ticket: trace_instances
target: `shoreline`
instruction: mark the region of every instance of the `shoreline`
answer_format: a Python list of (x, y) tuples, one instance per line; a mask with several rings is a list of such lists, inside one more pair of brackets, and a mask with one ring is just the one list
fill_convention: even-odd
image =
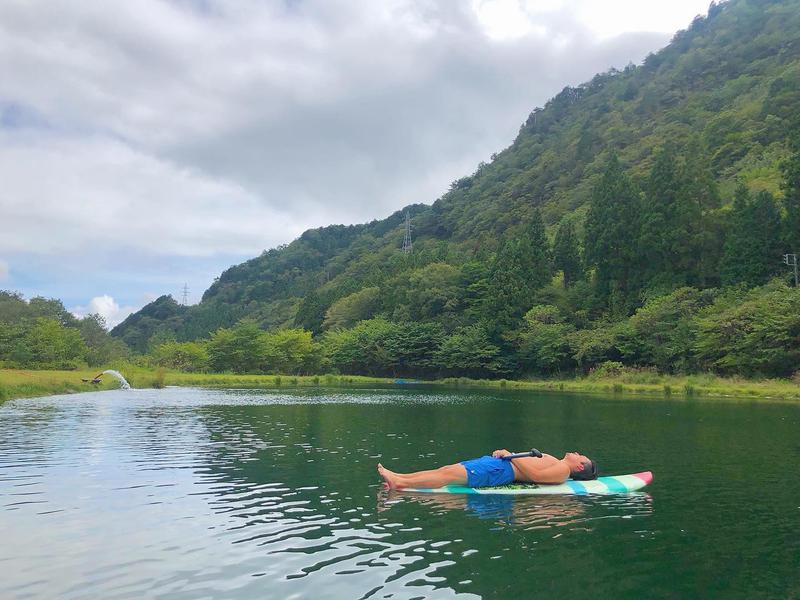
[[(423, 380), (347, 375), (244, 375), (221, 373), (191, 373), (131, 367), (121, 367), (122, 372), (134, 388), (162, 388), (166, 386), (223, 388), (228, 387), (263, 389), (311, 387), (360, 387), (366, 385), (376, 385), (396, 387), (411, 387), (418, 386), (498, 390), (538, 391), (600, 394), (618, 396), (643, 396), (654, 399), (680, 399), (707, 398), (800, 402), (800, 385), (788, 380), (751, 380), (703, 375), (675, 376), (646, 373), (631, 373), (614, 376), (553, 380), (496, 380), (457, 378)], [(109, 377), (96, 385), (82, 382), (81, 378), (92, 378), (100, 369), (74, 371), (0, 369), (0, 402), (20, 398), (116, 389), (119, 383)]]

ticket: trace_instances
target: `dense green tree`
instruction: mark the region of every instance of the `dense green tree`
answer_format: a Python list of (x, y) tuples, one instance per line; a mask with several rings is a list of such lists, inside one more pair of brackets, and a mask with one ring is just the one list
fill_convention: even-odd
[(461, 300), (463, 291), (460, 285), (461, 274), (458, 268), (445, 263), (435, 262), (414, 271), (409, 275), (404, 296), (404, 303), (408, 310), (409, 319), (416, 320), (452, 319), (454, 314), (458, 312), (461, 307)]
[(326, 333), (322, 342), (325, 355), (331, 367), (344, 373), (357, 374), (380, 375), (392, 374), (392, 366), (397, 363), (397, 359), (392, 352), (392, 344), (388, 342), (399, 326), (381, 318), (376, 318), (359, 322), (356, 326), (350, 329), (331, 330)]
[(570, 346), (572, 358), (581, 370), (585, 372), (606, 361), (619, 361), (622, 357), (619, 340), (620, 336), (620, 323), (611, 324), (603, 323), (597, 323), (594, 328), (578, 330), (569, 335), (567, 339)]
[(200, 342), (184, 342), (168, 341), (156, 347), (151, 353), (152, 362), (158, 366), (188, 372), (202, 372), (207, 370), (210, 364), (208, 348), (207, 344)]
[[(687, 372), (695, 368), (694, 346), (696, 342), (694, 319), (701, 309), (711, 304), (715, 293), (711, 290), (699, 290), (684, 286), (665, 296), (652, 299), (629, 319), (632, 340), (628, 340), (628, 359), (638, 364), (656, 366), (661, 372)], [(629, 349), (632, 342), (636, 347), (635, 354)]]
[(362, 320), (368, 319), (375, 315), (380, 306), (381, 300), (380, 287), (368, 287), (343, 297), (333, 303), (327, 311), (323, 324), (323, 329), (333, 329), (350, 327)]
[(256, 322), (250, 319), (243, 319), (229, 329), (219, 329), (212, 335), (208, 344), (208, 351), (210, 364), (215, 371), (231, 371), (239, 373), (254, 373), (260, 370), (262, 359), (260, 350), (262, 331)]
[(110, 336), (106, 328), (105, 318), (98, 314), (90, 314), (80, 320), (78, 326), (81, 335), (87, 347), (86, 361), (89, 366), (101, 366), (116, 360), (127, 358), (130, 352), (123, 342)]
[(523, 371), (547, 375), (561, 373), (574, 367), (569, 342), (569, 335), (573, 333), (575, 329), (570, 323), (566, 323), (556, 306), (547, 305), (538, 305), (531, 308), (526, 314), (524, 318), (525, 323), (518, 337), (519, 350), (518, 355)]
[(579, 244), (579, 240), (576, 233), (574, 224), (571, 219), (564, 219), (560, 224), (555, 237), (553, 253), (555, 269), (562, 271), (563, 275), (563, 284), (565, 288), (569, 288), (571, 284), (579, 279), (583, 276), (582, 262)]
[(301, 301), (294, 319), (295, 326), (310, 331), (315, 334), (321, 333), (326, 311), (329, 305), (325, 302), (319, 294), (312, 290), (305, 295)]
[(499, 372), (501, 368), (499, 360), (500, 350), (496, 345), (492, 343), (486, 330), (480, 326), (474, 325), (461, 329), (444, 339), (436, 355), (437, 364), (448, 374), (456, 375), (461, 374), (476, 377), (490, 376)]
[[(0, 342), (0, 359), (9, 365), (24, 366), (28, 368), (44, 368), (60, 364), (73, 368), (84, 361), (90, 366), (99, 366), (128, 356), (129, 350), (121, 340), (112, 338), (107, 331), (104, 319), (99, 315), (93, 314), (79, 319), (67, 311), (60, 300), (36, 297), (27, 302), (20, 293), (0, 291), (0, 324), (6, 324), (2, 332), (3, 338)], [(52, 339), (54, 344), (67, 344), (76, 343), (76, 353), (54, 348), (52, 353), (45, 352), (43, 348), (36, 348), (25, 346), (33, 339), (40, 343), (43, 335), (45, 339)], [(54, 328), (53, 323), (57, 323), (61, 329)]]
[(739, 293), (733, 293), (719, 298), (712, 307), (697, 318), (698, 335), (695, 348), (701, 363), (708, 368), (726, 374), (777, 376), (788, 376), (797, 370), (800, 363), (800, 296), (795, 289), (782, 282), (776, 283), (752, 290), (742, 297)]
[(751, 286), (763, 284), (779, 271), (782, 246), (781, 238), (782, 226), (780, 214), (771, 194), (766, 191), (760, 191), (753, 200), (741, 185), (737, 190), (730, 217), (730, 223), (722, 263), (722, 281), (728, 285), (744, 284)]
[(550, 281), (552, 276), (552, 254), (546, 236), (540, 211), (535, 209), (530, 222), (521, 237), (506, 239), (492, 260), (483, 290), (484, 294), (480, 307), (480, 321), (485, 324), (488, 332), (495, 340), (499, 340), (502, 332), (512, 330), (520, 324), (522, 317), (532, 304), (534, 293)]
[(785, 211), (784, 230), (784, 249), (786, 253), (800, 254), (800, 126), (796, 127), (790, 140), (790, 146), (792, 153), (789, 158), (784, 161), (781, 166), (783, 177), (782, 187), (784, 194), (784, 207)]
[(56, 320), (62, 325), (68, 327), (76, 327), (78, 323), (78, 319), (64, 307), (63, 302), (57, 299), (40, 297), (32, 297), (28, 303), (29, 318), (46, 318)]
[(76, 368), (84, 361), (87, 349), (78, 329), (63, 326), (61, 322), (55, 319), (46, 317), (37, 317), (33, 325), (25, 334), (23, 342), (26, 349), (30, 354), (30, 362), (21, 366), (35, 366), (39, 368), (50, 368), (63, 369)]
[(585, 227), (585, 248), (587, 263), (595, 267), (596, 284), (601, 298), (605, 299), (614, 314), (621, 315), (628, 313), (637, 304), (640, 285), (638, 267), (640, 263), (638, 246), (640, 226), (640, 198), (635, 186), (625, 173), (617, 156), (612, 154), (598, 183), (593, 190)]
[(286, 329), (275, 332), (262, 334), (259, 353), (262, 370), (275, 373), (300, 374), (306, 374), (315, 372), (321, 363), (321, 351), (318, 344), (313, 340), (311, 332), (295, 329)]
[(21, 294), (13, 291), (5, 290), (0, 290), (0, 323), (18, 323), (25, 318), (30, 318), (28, 305)]
[(721, 280), (724, 285), (737, 285), (748, 280), (748, 258), (751, 252), (751, 244), (749, 227), (751, 226), (751, 198), (748, 188), (741, 182), (736, 189), (733, 202), (728, 217), (727, 231), (721, 265)]
[(646, 193), (641, 212), (641, 225), (639, 243), (642, 262), (642, 279), (650, 286), (667, 290), (677, 283), (677, 279), (685, 278), (686, 272), (685, 268), (681, 268), (679, 253), (681, 248), (690, 245), (687, 232), (682, 230), (679, 209), (678, 157), (674, 144), (669, 143), (657, 152), (647, 183)]
[(492, 261), (486, 286), (486, 293), (482, 300), (480, 311), (481, 321), (486, 324), (489, 334), (498, 339), (501, 332), (515, 328), (531, 301), (530, 288), (524, 278), (526, 255), (524, 248), (519, 239), (510, 239), (505, 241)]
[(539, 208), (534, 208), (531, 218), (521, 239), (521, 247), (523, 254), (523, 269), (521, 275), (522, 281), (526, 292), (531, 293), (549, 283), (552, 277), (552, 252), (546, 234), (544, 222)]
[(677, 228), (680, 236), (676, 240), (677, 263), (674, 269), (676, 282), (685, 282), (691, 285), (705, 287), (718, 285), (720, 280), (719, 269), (723, 246), (723, 231), (719, 217), (720, 196), (717, 184), (713, 176), (707, 152), (696, 137), (688, 144), (678, 172)]
[(415, 376), (430, 376), (435, 375), (438, 369), (437, 352), (445, 337), (444, 328), (442, 324), (434, 322), (409, 322), (398, 324), (390, 336), (386, 336), (386, 342), (388, 354), (391, 358), (392, 375)]
[(471, 260), (463, 265), (461, 269), (461, 286), (464, 290), (463, 302), (465, 307), (465, 317), (472, 322), (478, 322), (487, 318), (486, 309), (487, 302), (490, 292), (490, 266), (488, 261), (478, 260)]

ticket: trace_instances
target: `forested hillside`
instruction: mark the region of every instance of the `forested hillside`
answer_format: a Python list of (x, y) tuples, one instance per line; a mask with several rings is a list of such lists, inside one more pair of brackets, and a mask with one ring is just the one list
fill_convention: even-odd
[[(788, 357), (799, 351), (797, 322), (783, 322), (757, 342), (787, 354), (749, 363), (741, 347), (722, 351), (734, 334), (721, 321), (743, 322), (739, 337), (752, 334), (754, 313), (795, 307), (798, 295), (779, 280), (789, 283), (789, 270), (781, 262), (782, 254), (800, 250), (800, 0), (735, 0), (715, 5), (641, 65), (602, 73), (577, 88), (569, 87), (530, 114), (512, 145), (455, 183), (432, 205), (414, 204), (381, 221), (355, 226), (333, 226), (307, 231), (298, 240), (224, 271), (195, 307), (180, 307), (170, 296), (157, 299), (111, 332), (141, 352), (166, 342), (200, 340), (245, 318), (262, 330), (305, 329), (326, 347), (327, 367), (343, 371), (418, 374), (545, 374), (591, 368), (609, 360), (672, 371), (706, 369), (749, 374), (789, 374)], [(402, 253), (405, 212), (412, 218), (414, 250)], [(360, 363), (374, 350), (373, 363)]]

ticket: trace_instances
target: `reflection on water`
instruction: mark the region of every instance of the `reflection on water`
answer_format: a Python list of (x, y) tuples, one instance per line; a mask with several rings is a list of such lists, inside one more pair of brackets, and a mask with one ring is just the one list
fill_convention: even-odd
[[(600, 518), (628, 518), (648, 516), (652, 511), (652, 497), (644, 491), (615, 496), (594, 496), (584, 497), (562, 496), (532, 496), (457, 494), (412, 493), (381, 490), (378, 496), (378, 511), (384, 511), (401, 502), (417, 502), (436, 515), (449, 511), (463, 511), (468, 515), (493, 522), (499, 526), (518, 528), (525, 530), (547, 529), (567, 526), (576, 530), (590, 530), (592, 520)], [(610, 507), (611, 511), (601, 515), (591, 507)]]
[[(792, 452), (798, 412), (792, 407), (701, 408), (687, 404), (616, 404), (566, 396), (540, 397), (384, 390), (275, 392), (168, 389), (105, 392), (9, 402), (0, 407), (0, 597), (305, 597), (370, 598), (529, 597), (532, 583), (543, 596), (586, 595), (586, 581), (563, 576), (565, 565), (580, 563), (591, 569), (595, 594), (694, 593), (700, 581), (708, 590), (751, 589), (765, 593), (788, 592), (786, 575), (796, 569), (797, 543), (792, 520), (797, 488), (777, 491), (755, 510), (748, 496), (755, 488), (732, 485), (742, 468), (770, 483), (782, 476), (747, 452), (732, 456), (726, 440), (735, 431), (753, 447), (759, 435), (768, 452)], [(417, 469), (450, 462), (500, 446), (529, 447), (534, 439), (542, 448), (563, 449), (578, 443), (602, 450), (602, 463), (619, 473), (651, 467), (665, 484), (645, 494), (594, 497), (425, 495), (381, 492), (373, 466), (379, 460), (398, 468)], [(771, 567), (718, 577), (720, 563), (756, 547)], [(696, 482), (715, 476), (715, 506), (708, 505), (708, 488)], [(704, 461), (686, 461), (684, 457), (703, 454)], [(681, 444), (683, 456), (670, 451)]]

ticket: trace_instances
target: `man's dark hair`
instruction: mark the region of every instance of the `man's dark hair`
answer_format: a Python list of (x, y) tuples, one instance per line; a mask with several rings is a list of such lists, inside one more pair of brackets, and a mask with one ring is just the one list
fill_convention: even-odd
[(590, 460), (588, 461), (583, 461), (584, 470), (580, 471), (576, 470), (571, 472), (571, 477), (573, 480), (584, 481), (597, 479), (599, 470), (595, 461)]

